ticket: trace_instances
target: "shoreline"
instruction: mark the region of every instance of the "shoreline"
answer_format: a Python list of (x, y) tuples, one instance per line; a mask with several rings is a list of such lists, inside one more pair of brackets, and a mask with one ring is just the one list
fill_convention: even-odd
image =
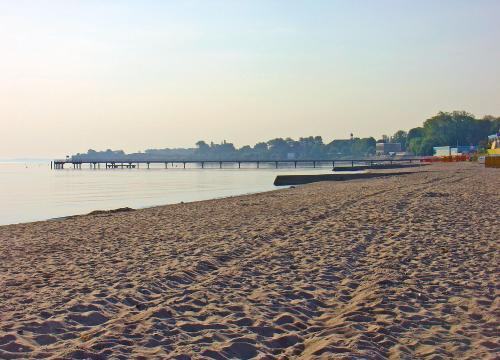
[[(287, 170), (262, 169), (258, 171), (250, 169), (214, 169), (215, 171), (207, 169), (202, 174), (197, 170), (176, 171), (166, 172), (162, 169), (153, 169), (147, 173), (131, 172), (111, 172), (87, 170), (78, 171), (68, 170), (64, 174), (44, 169), (26, 169), (16, 166), (15, 171), (9, 173), (4, 178), (0, 172), (5, 188), (0, 197), (2, 204), (0, 208), (0, 226), (40, 221), (69, 216), (85, 214), (97, 209), (110, 209), (127, 206), (135, 208), (143, 208), (176, 203), (209, 199), (266, 191), (275, 189), (272, 183), (277, 173), (288, 172)], [(30, 181), (35, 181), (35, 186), (30, 186)], [(85, 187), (86, 183), (90, 184), (90, 190)], [(27, 192), (23, 189), (29, 185)], [(309, 170), (299, 172), (309, 173)]]
[[(217, 196), (199, 200), (185, 201), (157, 204), (155, 205), (139, 206), (132, 209), (136, 210), (140, 210), (174, 205), (184, 203), (190, 203), (202, 201), (208, 201), (234, 197), (250, 195), (270, 192), (277, 191), (289, 188), (291, 186), (299, 186), (308, 185), (304, 183), (305, 184), (278, 185), (274, 185), (274, 189), (259, 191), (252, 191), (231, 195), (227, 195)], [(79, 213), (46, 218), (35, 220), (31, 220), (5, 224), (0, 224), (0, 228), (4, 226), (8, 226), (43, 222), (48, 221), (62, 221), (76, 217), (86, 216), (95, 211), (112, 211), (117, 208), (107, 208), (98, 208), (90, 210), (85, 213)], [(334, 171), (333, 174), (344, 175), (348, 176), (351, 172), (344, 171), (336, 173)], [(407, 168), (412, 172), (415, 172), (422, 168), (422, 166), (418, 167)], [(402, 172), (406, 169), (403, 168), (399, 169), (391, 170), (391, 173), (397, 173)], [(371, 170), (370, 172), (376, 173), (383, 172), (382, 168), (377, 170)], [(365, 169), (360, 171), (356, 171), (353, 173), (367, 173)], [(353, 181), (358, 179), (346, 179), (345, 181)], [(243, 171), (248, 169), (238, 169), (238, 171)], [(131, 205), (129, 204), (123, 206), (128, 207)], [(331, 170), (328, 174), (332, 174)]]
[(344, 182), (323, 182), (292, 188), (121, 212), (74, 217), (65, 221), (50, 221), (0, 226), (0, 358), (109, 358), (268, 358), (341, 358), (348, 356), (371, 358), (485, 358), (496, 352), (499, 270), (498, 220), (491, 217), (491, 204), (500, 201), (498, 171), (468, 164), (432, 165), (410, 175)]
[[(237, 197), (244, 196), (267, 193), (283, 190), (291, 187), (287, 185), (281, 186), (280, 184), (276, 189), (252, 192), (238, 194), (234, 195), (222, 196), (199, 200), (188, 201), (184, 201), (173, 203), (168, 203), (156, 205), (133, 208), (127, 207), (133, 211), (143, 210), (155, 208), (160, 208), (174, 205), (187, 204), (199, 202), (211, 201)], [(23, 225), (47, 222), (51, 222), (64, 221), (70, 219), (87, 216), (93, 216), (92, 212), (102, 212), (113, 213), (121, 208), (112, 208), (108, 209), (94, 209), (87, 213), (70, 215), (31, 221), (7, 224), (0, 224), (0, 227), (10, 226)]]

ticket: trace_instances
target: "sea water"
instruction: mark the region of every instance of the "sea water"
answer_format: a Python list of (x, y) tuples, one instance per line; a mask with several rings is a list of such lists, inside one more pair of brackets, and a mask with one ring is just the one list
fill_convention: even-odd
[(0, 225), (35, 221), (87, 213), (94, 210), (105, 210), (123, 207), (141, 208), (174, 203), (196, 201), (272, 190), (277, 188), (272, 184), (277, 174), (300, 174), (331, 173), (331, 165), (324, 164), (323, 168), (296, 168), (291, 167), (275, 169), (273, 164), (262, 164), (258, 170), (255, 164), (243, 164), (241, 169), (225, 163), (223, 169), (216, 168), (219, 164), (213, 164), (214, 168), (190, 168), (184, 169), (179, 165), (165, 169), (164, 164), (151, 165), (151, 169), (91, 169), (83, 163), (81, 171), (70, 168), (62, 170), (50, 170), (50, 160), (36, 162), (0, 162)]

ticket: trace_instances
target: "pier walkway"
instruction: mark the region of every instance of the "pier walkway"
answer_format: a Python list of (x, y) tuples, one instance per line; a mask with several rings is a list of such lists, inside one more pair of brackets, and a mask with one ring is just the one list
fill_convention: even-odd
[(314, 160), (139, 160), (132, 161), (126, 160), (115, 160), (111, 159), (105, 160), (75, 160), (69, 159), (51, 161), (51, 169), (64, 169), (65, 166), (71, 166), (75, 169), (82, 169), (82, 165), (88, 165), (90, 169), (131, 169), (144, 167), (149, 169), (152, 164), (164, 164), (165, 170), (169, 167), (181, 167), (185, 169), (186, 165), (202, 169), (207, 168), (224, 168), (224, 166), (232, 168), (241, 168), (243, 164), (254, 164), (258, 170), (264, 164), (266, 168), (273, 167), (277, 169), (281, 165), (284, 167), (304, 167), (311, 168), (330, 166), (333, 168), (338, 167), (354, 167), (371, 166), (385, 164), (405, 164), (420, 163), (421, 158), (387, 159), (338, 159), (326, 160), (322, 159)]

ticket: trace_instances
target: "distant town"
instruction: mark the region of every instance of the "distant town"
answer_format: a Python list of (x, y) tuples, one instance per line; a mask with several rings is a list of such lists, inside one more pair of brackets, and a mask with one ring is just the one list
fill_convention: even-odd
[(441, 112), (424, 122), (422, 126), (411, 129), (407, 131), (399, 130), (391, 136), (385, 135), (378, 139), (373, 137), (359, 138), (351, 134), (350, 138), (334, 140), (325, 144), (321, 136), (301, 137), (297, 140), (289, 138), (277, 138), (258, 143), (253, 146), (247, 145), (237, 149), (232, 143), (225, 141), (219, 143), (198, 141), (193, 148), (179, 148), (149, 149), (142, 152), (128, 154), (121, 150), (114, 150), (96, 151), (91, 149), (86, 153), (79, 153), (68, 157), (75, 161), (97, 161), (110, 159), (129, 162), (161, 159), (162, 160), (229, 160), (233, 159), (246, 160), (290, 160), (313, 159), (339, 159), (352, 156), (363, 157), (382, 155), (386, 156), (447, 155), (486, 151), (490, 146), (489, 142), (497, 140), (500, 127), (500, 117), (488, 116), (478, 119), (472, 114), (463, 111)]

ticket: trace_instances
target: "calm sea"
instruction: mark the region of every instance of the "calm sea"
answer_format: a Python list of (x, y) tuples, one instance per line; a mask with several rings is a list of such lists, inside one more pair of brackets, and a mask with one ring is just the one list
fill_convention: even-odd
[(329, 172), (331, 167), (320, 169), (295, 169), (291, 168), (281, 169), (255, 169), (255, 165), (249, 163), (245, 169), (202, 169), (192, 168), (188, 169), (174, 168), (165, 169), (161, 165), (147, 169), (135, 169), (93, 170), (86, 168), (79, 170), (68, 169), (62, 170), (50, 170), (50, 162), (0, 162), (0, 225), (41, 220), (79, 214), (84, 214), (97, 209), (112, 209), (122, 207), (140, 208), (166, 204), (195, 201), (272, 190), (277, 188), (273, 184), (276, 174), (297, 173), (322, 173)]

